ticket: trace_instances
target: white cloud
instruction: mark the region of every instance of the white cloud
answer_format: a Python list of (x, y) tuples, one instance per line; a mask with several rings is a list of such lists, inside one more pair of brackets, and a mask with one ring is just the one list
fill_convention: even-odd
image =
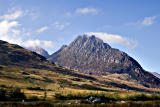
[(48, 28), (49, 27), (45, 26), (37, 30), (38, 33), (46, 31)]
[(158, 16), (153, 16), (149, 17), (144, 17), (144, 19), (142, 20), (140, 20), (136, 22), (132, 22), (127, 24), (127, 25), (132, 26), (139, 26), (137, 27), (144, 26), (149, 26), (153, 25), (155, 20), (157, 17)]
[[(19, 24), (18, 18), (22, 15), (22, 11), (17, 11), (12, 14), (8, 14), (1, 16), (0, 17), (1, 21), (0, 19), (0, 40), (2, 40), (7, 41), (7, 42), (16, 44), (26, 47), (32, 47), (36, 46), (48, 49), (54, 49), (56, 45), (52, 41), (40, 40), (30, 40), (26, 39), (29, 37), (26, 37), (31, 35), (31, 33), (32, 32), (28, 31)], [(42, 32), (48, 29), (48, 27), (46, 26), (45, 26), (40, 29), (36, 31), (41, 32)]]
[(99, 38), (103, 40), (103, 41), (108, 43), (111, 44), (119, 44), (127, 47), (131, 49), (135, 48), (138, 44), (138, 42), (134, 40), (124, 37), (120, 35), (115, 34), (111, 34), (100, 32), (90, 32), (86, 34), (90, 35), (88, 36), (94, 35)]
[(18, 10), (14, 12), (9, 14), (6, 14), (2, 16), (0, 16), (1, 21), (0, 22), (0, 39), (6, 41), (11, 42), (9, 43), (13, 43), (20, 44), (22, 40), (21, 37), (19, 37), (20, 33), (21, 33), (19, 28), (18, 30), (18, 28), (20, 25), (18, 21), (15, 20), (22, 16), (22, 11), (20, 10)]
[(94, 8), (78, 8), (77, 10), (76, 8), (76, 13), (81, 14), (89, 14), (87, 13), (97, 14), (99, 12), (98, 9)]
[(18, 26), (20, 24), (16, 21), (12, 21), (10, 22), (6, 20), (2, 21), (0, 23), (0, 35), (6, 35), (10, 30), (11, 32), (11, 29)]
[(55, 48), (55, 43), (52, 42), (52, 41), (38, 40), (27, 40), (29, 41), (25, 41), (22, 45), (25, 47), (37, 47), (48, 48), (52, 49)]
[(63, 24), (57, 21), (53, 24), (55, 28), (55, 29), (60, 30), (62, 30), (66, 27), (70, 25), (70, 24), (71, 23), (67, 22)]
[(4, 20), (0, 22), (0, 39), (6, 41), (11, 42), (9, 43), (14, 43), (19, 44), (21, 41), (21, 37), (18, 37), (19, 33), (20, 35), (20, 30), (16, 29), (20, 24), (16, 21), (10, 21), (10, 22), (6, 20)]
[(154, 19), (155, 21), (156, 16), (151, 16), (153, 17), (145, 17), (143, 21), (142, 20), (142, 24), (148, 26), (154, 24)]
[(14, 13), (8, 14), (1, 16), (0, 15), (0, 19), (5, 20), (14, 20), (22, 16), (22, 11), (20, 10), (16, 11)]

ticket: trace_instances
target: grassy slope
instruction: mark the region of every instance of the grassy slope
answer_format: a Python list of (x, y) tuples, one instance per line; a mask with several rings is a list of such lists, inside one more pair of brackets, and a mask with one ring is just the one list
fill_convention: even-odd
[[(48, 97), (54, 97), (52, 96), (56, 93), (66, 93), (64, 94), (71, 93), (83, 93), (98, 92), (117, 93), (121, 93), (122, 97), (125, 94), (127, 94), (138, 93), (134, 91), (129, 91), (119, 88), (114, 87), (105, 83), (104, 84), (104, 80), (109, 82), (120, 83), (124, 81), (116, 79), (115, 80), (110, 78), (106, 79), (106, 77), (100, 77), (102, 78), (97, 77), (93, 77), (85, 75), (78, 74), (71, 72), (64, 68), (62, 68), (55, 66), (51, 68), (49, 69), (51, 70), (43, 70), (39, 69), (27, 68), (12, 66), (1, 66), (0, 73), (0, 86), (2, 86), (4, 85), (8, 87), (13, 87), (17, 86), (23, 89), (27, 96), (28, 95), (33, 94), (31, 95), (43, 96), (44, 94), (44, 90), (42, 89), (46, 89)], [(127, 84), (131, 85), (133, 84), (137, 85), (138, 88), (146, 90), (155, 91), (160, 91), (160, 90), (148, 89), (139, 85), (135, 84), (137, 83), (127, 82), (129, 83), (124, 83)], [(43, 90), (32, 90), (26, 89), (29, 87), (39, 87)]]

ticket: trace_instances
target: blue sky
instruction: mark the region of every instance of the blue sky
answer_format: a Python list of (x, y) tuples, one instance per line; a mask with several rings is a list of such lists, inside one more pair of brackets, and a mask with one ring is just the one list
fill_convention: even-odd
[(76, 38), (76, 36), (87, 33), (88, 35), (95, 34), (95, 35), (111, 45), (112, 47), (117, 48), (127, 53), (137, 60), (142, 66), (146, 70), (154, 72), (160, 72), (160, 52), (159, 48), (160, 44), (159, 39), (160, 41), (160, 5), (159, 7), (160, 1), (158, 0), (107, 0), (0, 0), (0, 39), (13, 43), (28, 47), (33, 46), (39, 46), (45, 48), (50, 54), (56, 51), (64, 44), (68, 44)]

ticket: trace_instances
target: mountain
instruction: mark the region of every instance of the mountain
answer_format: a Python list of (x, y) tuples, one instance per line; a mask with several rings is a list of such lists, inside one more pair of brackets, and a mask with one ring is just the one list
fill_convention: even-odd
[(112, 48), (109, 44), (105, 43), (100, 39), (93, 36), (81, 35), (83, 36), (78, 36), (73, 42), (69, 44), (69, 46), (64, 45), (61, 49), (51, 55), (48, 59), (48, 60), (52, 61), (57, 64), (74, 70), (77, 72), (94, 75), (99, 76), (106, 76), (108, 77), (114, 74), (118, 74), (119, 76), (115, 75), (117, 79), (125, 78), (125, 81), (135, 81), (146, 87), (156, 87), (160, 88), (160, 79), (156, 77), (150, 73), (144, 70), (137, 61), (124, 52), (121, 51), (117, 49)]
[(159, 78), (160, 78), (160, 74), (156, 72), (151, 72), (152, 74)]
[[(86, 89), (88, 92), (99, 91), (115, 92), (120, 93), (126, 91), (124, 90), (136, 91), (153, 93), (160, 93), (159, 86), (156, 82), (155, 77), (150, 78), (146, 78), (150, 81), (150, 84), (146, 82), (148, 84), (153, 87), (156, 87), (156, 90), (152, 88), (145, 87), (139, 83), (134, 81), (129, 81), (129, 75), (128, 75), (124, 73), (119, 74), (113, 73), (109, 75), (90, 75), (78, 72), (67, 68), (61, 67), (52, 63), (49, 61), (44, 57), (40, 55), (35, 52), (25, 49), (15, 44), (11, 44), (7, 42), (3, 41), (0, 40), (0, 88), (4, 88), (4, 87), (9, 89), (12, 87), (18, 87), (22, 88), (25, 94), (30, 95), (34, 95), (43, 96), (43, 92), (40, 92), (44, 89), (47, 89), (47, 96), (52, 97), (55, 93), (56, 92), (61, 93), (63, 89), (63, 92), (72, 92), (72, 90), (77, 91), (75, 92), (84, 91), (85, 93)], [(68, 46), (63, 46), (60, 52), (63, 50), (68, 48)], [(149, 75), (142, 75), (147, 77), (151, 75), (147, 74)], [(112, 48), (105, 45), (104, 44), (105, 47), (110, 48)], [(33, 89), (35, 91), (30, 91)]]
[(26, 48), (37, 53), (47, 58), (48, 56), (49, 58), (49, 56), (48, 52), (44, 49), (40, 47), (30, 47)]

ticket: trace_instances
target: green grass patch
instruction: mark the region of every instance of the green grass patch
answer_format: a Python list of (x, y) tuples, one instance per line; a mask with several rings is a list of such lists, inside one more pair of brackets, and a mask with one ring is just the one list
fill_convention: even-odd
[(79, 93), (75, 94), (71, 93), (65, 95), (60, 93), (56, 93), (54, 97), (58, 99), (65, 100), (71, 100), (80, 99), (78, 100), (83, 99), (87, 99), (91, 97), (94, 97), (99, 98), (103, 101), (105, 102), (108, 101), (123, 101), (121, 100), (130, 101), (147, 101), (160, 100), (160, 94), (153, 94), (149, 95), (144, 93), (132, 95), (126, 95), (126, 97), (120, 97), (120, 95), (115, 93), (116, 94), (111, 94), (105, 93), (101, 92), (103, 93)]

